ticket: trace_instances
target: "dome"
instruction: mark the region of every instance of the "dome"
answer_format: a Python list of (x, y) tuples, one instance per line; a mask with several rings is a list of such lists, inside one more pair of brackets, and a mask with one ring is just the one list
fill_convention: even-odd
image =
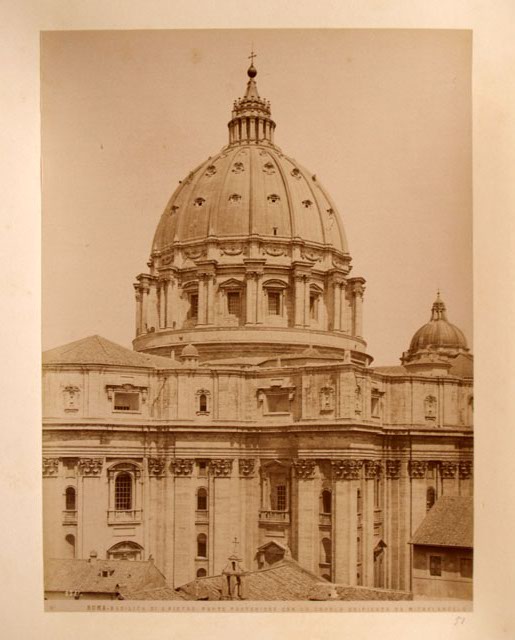
[(162, 216), (155, 235), (152, 249), (154, 254), (179, 246), (204, 240), (210, 237), (222, 239), (243, 239), (253, 236), (263, 238), (292, 241), (296, 240), (315, 247), (329, 247), (337, 254), (348, 254), (347, 242), (335, 205), (314, 174), (303, 168), (293, 159), (284, 155), (277, 147), (257, 142), (255, 143), (230, 146), (207, 160), (182, 181), (170, 200)]
[(161, 216), (153, 241), (149, 264), (150, 272), (138, 275), (135, 285), (137, 306), (135, 350), (167, 356), (175, 346), (191, 343), (197, 348), (201, 360), (223, 359), (230, 352), (232, 357), (276, 356), (280, 354), (298, 354), (311, 345), (322, 354), (349, 358), (351, 352), (355, 362), (370, 362), (362, 332), (362, 307), (365, 279), (350, 276), (351, 260), (342, 223), (335, 204), (316, 176), (282, 151), (274, 142), (275, 123), (272, 118), (270, 102), (260, 97), (256, 83), (257, 69), (250, 65), (244, 97), (234, 102), (228, 128), (228, 144), (181, 180)]
[(454, 355), (469, 351), (466, 339), (462, 331), (447, 320), (446, 309), (444, 302), (440, 299), (440, 294), (438, 291), (437, 298), (432, 307), (431, 317), (430, 321), (417, 330), (411, 341), (409, 349), (403, 356), (403, 361), (408, 362), (414, 358), (428, 352), (438, 351), (450, 355)]
[(181, 357), (198, 357), (199, 355), (198, 351), (194, 345), (190, 344), (189, 344), (185, 346), (184, 347), (181, 352)]

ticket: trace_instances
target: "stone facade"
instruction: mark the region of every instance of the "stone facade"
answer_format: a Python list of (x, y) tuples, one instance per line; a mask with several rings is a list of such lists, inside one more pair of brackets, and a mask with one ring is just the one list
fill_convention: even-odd
[(96, 336), (44, 354), (43, 472), (45, 556), (51, 558), (87, 558), (93, 549), (102, 558), (153, 559), (169, 584), (177, 587), (201, 576), (221, 573), (237, 537), (244, 567), (258, 569), (258, 549), (273, 539), (288, 548), (301, 566), (340, 585), (411, 590), (410, 537), (438, 496), (472, 494), (472, 360), (465, 343), (438, 343), (453, 333), (441, 331), (433, 342), (423, 339), (439, 323), (450, 323), (439, 313), (399, 366), (374, 368), (362, 334), (364, 278), (349, 277), (350, 256), (336, 208), (315, 177), (275, 147), (269, 103), (259, 97), (251, 66), (246, 96), (234, 106), (229, 145), (182, 181), (165, 210), (154, 239), (148, 273), (138, 275), (136, 285), (136, 335), (133, 352)]

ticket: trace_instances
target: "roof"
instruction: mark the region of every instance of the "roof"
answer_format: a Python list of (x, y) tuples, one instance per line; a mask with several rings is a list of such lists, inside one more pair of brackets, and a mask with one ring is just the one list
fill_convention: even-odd
[[(44, 572), (44, 585), (45, 591), (50, 592), (78, 591), (84, 593), (119, 593), (122, 589), (133, 590), (140, 590), (146, 587), (167, 587), (164, 577), (152, 561), (108, 560), (95, 559), (91, 561), (86, 559), (50, 559), (45, 561)], [(102, 575), (105, 571), (109, 575)]]
[(91, 364), (154, 368), (177, 368), (183, 366), (178, 362), (169, 358), (141, 353), (126, 348), (98, 335), (93, 335), (44, 352), (42, 360), (44, 365), (53, 364)]
[(457, 496), (442, 496), (429, 511), (413, 536), (411, 542), (418, 545), (435, 546), (445, 546), (467, 548), (473, 548), (473, 497)]
[[(247, 573), (247, 588), (248, 600), (307, 600), (314, 587), (324, 581), (320, 577), (304, 569), (296, 561), (284, 560), (271, 567)], [(179, 591), (189, 598), (198, 599), (221, 600), (222, 575), (203, 578), (199, 578), (180, 587)]]
[(159, 600), (163, 601), (178, 600), (184, 600), (185, 596), (169, 586), (163, 587), (156, 587), (136, 590), (124, 589), (121, 590), (121, 595), (124, 600)]

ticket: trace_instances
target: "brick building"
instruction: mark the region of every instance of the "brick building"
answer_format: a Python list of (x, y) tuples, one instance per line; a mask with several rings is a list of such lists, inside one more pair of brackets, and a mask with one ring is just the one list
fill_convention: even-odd
[(251, 64), (245, 96), (233, 104), (228, 145), (191, 172), (172, 195), (156, 230), (147, 272), (136, 276), (136, 335), (132, 351), (95, 336), (44, 353), (43, 465), (45, 554), (47, 558), (87, 558), (93, 549), (101, 558), (147, 560), (150, 554), (170, 585), (177, 587), (199, 577), (219, 575), (225, 565), (236, 536), (245, 568), (259, 569), (265, 544), (276, 540), (307, 571), (343, 585), (411, 590), (411, 536), (440, 495), (472, 495), (472, 359), (463, 333), (447, 320), (445, 305), (438, 294), (428, 323), (415, 333), (398, 366), (374, 367), (363, 336), (364, 278), (350, 275), (351, 259), (342, 223), (334, 203), (315, 176), (275, 146), (270, 103), (258, 96), (255, 67)]

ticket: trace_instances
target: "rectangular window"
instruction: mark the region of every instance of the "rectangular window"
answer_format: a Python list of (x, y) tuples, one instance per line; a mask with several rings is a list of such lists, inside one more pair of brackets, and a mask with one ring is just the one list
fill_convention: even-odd
[(228, 292), (227, 296), (228, 312), (231, 315), (240, 316), (241, 311), (240, 292)]
[(267, 396), (267, 401), (268, 413), (290, 413), (290, 407), (289, 394), (287, 391), (286, 393), (276, 394), (272, 394)]
[(203, 477), (207, 476), (207, 462), (203, 461), (200, 461), (198, 464), (198, 475), (201, 477)]
[(371, 413), (372, 417), (379, 417), (379, 397), (375, 396), (372, 396), (371, 401)]
[(376, 477), (374, 480), (374, 508), (378, 509), (381, 505), (381, 501), (380, 499), (381, 495), (380, 488), (380, 479)]
[(318, 316), (318, 300), (316, 295), (310, 295), (309, 310), (310, 314), (310, 318), (314, 320), (317, 320)]
[(460, 573), (461, 577), (468, 578), (472, 578), (473, 574), (473, 565), (472, 558), (460, 558), (459, 563), (460, 561)]
[(431, 576), (442, 576), (442, 556), (429, 556), (429, 567)]
[(268, 291), (268, 311), (269, 315), (281, 315), (281, 293), (277, 291)]
[(191, 294), (190, 297), (190, 304), (189, 317), (192, 318), (198, 318), (198, 294)]
[(139, 393), (115, 392), (114, 397), (114, 410), (119, 411), (139, 411)]
[(276, 485), (276, 510), (281, 511), (285, 511), (287, 506), (286, 495), (286, 485)]

